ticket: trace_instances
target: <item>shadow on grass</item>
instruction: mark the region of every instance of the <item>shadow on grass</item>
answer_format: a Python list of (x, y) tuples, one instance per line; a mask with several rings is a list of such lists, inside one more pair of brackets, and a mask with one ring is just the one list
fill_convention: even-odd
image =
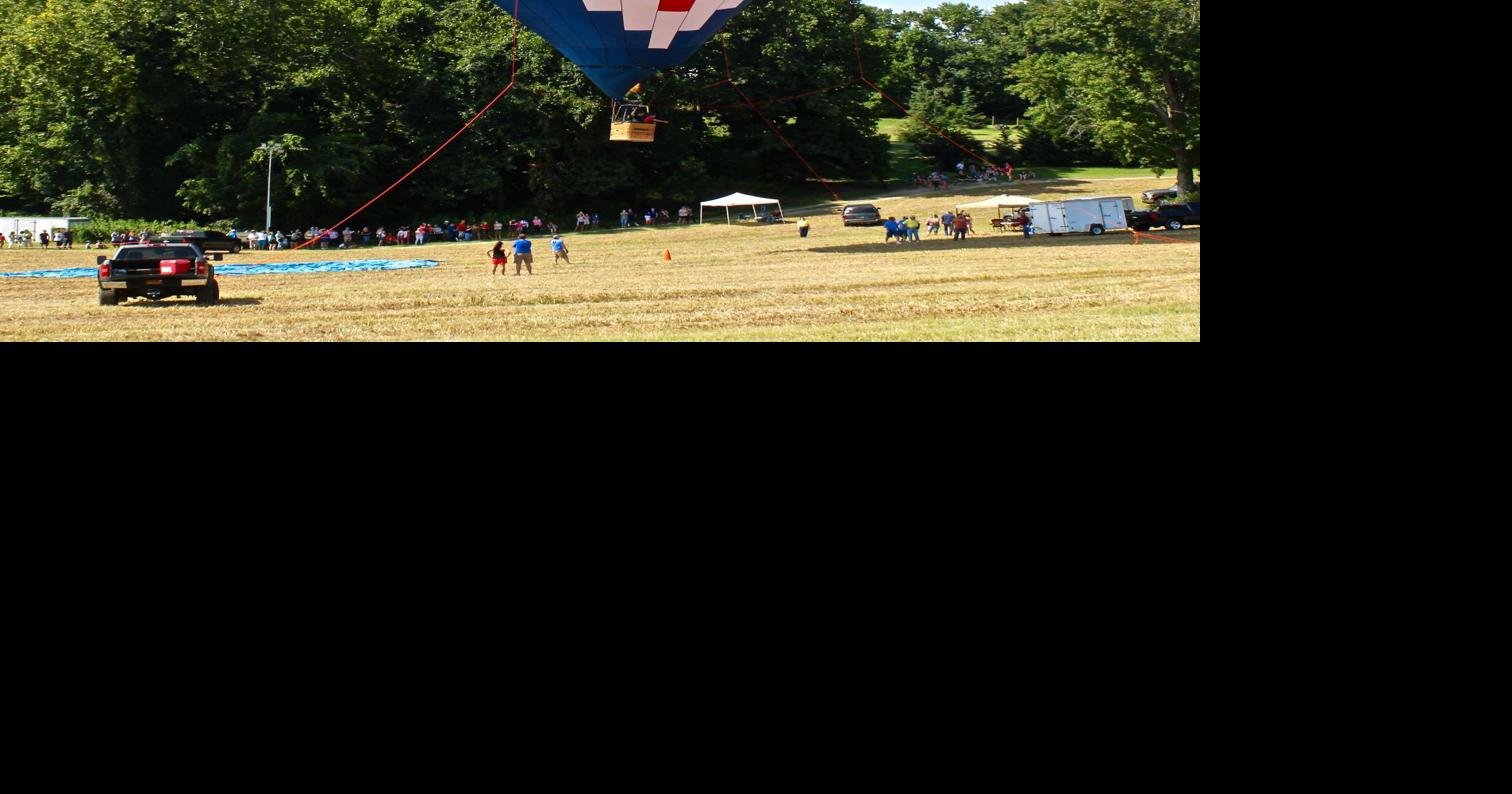
[[(176, 307), (204, 307), (208, 305), (198, 303), (192, 298), (185, 300), (165, 300), (155, 301), (139, 298), (134, 298), (119, 305), (125, 307), (160, 308), (164, 309)], [(263, 300), (259, 298), (221, 298), (217, 305), (226, 306), (247, 306), (260, 305)]]
[[(1027, 250), (1039, 248), (1058, 248), (1072, 246), (1129, 246), (1135, 244), (1132, 235), (1125, 232), (1112, 232), (1096, 237), (1085, 235), (1067, 235), (1056, 237), (1045, 234), (1038, 234), (1026, 240), (1021, 233), (1004, 233), (976, 235), (960, 241), (941, 238), (901, 244), (883, 242), (797, 249), (813, 253), (832, 254), (869, 253), (883, 255), (887, 254), (942, 253), (950, 251), (1013, 247)], [(1200, 230), (1162, 231), (1156, 233), (1161, 237), (1188, 242), (1200, 242)], [(1144, 241), (1141, 245), (1165, 245), (1169, 243)]]

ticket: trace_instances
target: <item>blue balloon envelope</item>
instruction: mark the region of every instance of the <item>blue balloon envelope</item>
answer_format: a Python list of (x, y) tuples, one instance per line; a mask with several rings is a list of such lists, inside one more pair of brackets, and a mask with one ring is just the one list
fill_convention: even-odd
[[(541, 36), (576, 65), (610, 98), (622, 98), (629, 89), (662, 69), (683, 63), (750, 0), (519, 0), (519, 21), (523, 26)], [(515, 0), (494, 0), (495, 4), (511, 14), (515, 9)]]

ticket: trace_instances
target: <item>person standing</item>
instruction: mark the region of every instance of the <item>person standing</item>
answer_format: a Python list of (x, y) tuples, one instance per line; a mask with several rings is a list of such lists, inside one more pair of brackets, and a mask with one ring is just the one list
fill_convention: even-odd
[(890, 217), (883, 223), (886, 234), (884, 242), (889, 244), (897, 234), (898, 228), (895, 218)]
[(907, 240), (912, 241), (920, 241), (919, 231), (921, 227), (921, 223), (916, 216), (909, 216), (908, 220), (904, 222), (907, 232)]
[(810, 230), (810, 222), (806, 216), (799, 219), (797, 226), (799, 232), (800, 238), (807, 238)]
[(969, 226), (969, 216), (963, 213), (959, 215), (955, 216), (953, 223), (955, 234), (954, 239), (959, 240), (965, 240)]
[(513, 243), (514, 253), (514, 261), (516, 268), (516, 276), (520, 275), (520, 270), (522, 262), (528, 272), (533, 275), (532, 262), (533, 264), (532, 246), (525, 233), (521, 230), (517, 240)]
[(496, 276), (502, 267), (507, 275), (508, 258), (502, 240), (495, 244), (490, 253), (493, 267), (492, 273)]
[(551, 245), (554, 256), (554, 263), (559, 261), (571, 264), (569, 257), (569, 252), (564, 240), (558, 235), (554, 235)]

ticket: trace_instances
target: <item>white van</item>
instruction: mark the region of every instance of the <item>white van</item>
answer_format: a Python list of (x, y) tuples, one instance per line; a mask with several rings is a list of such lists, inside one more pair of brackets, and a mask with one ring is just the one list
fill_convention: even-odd
[(1053, 234), (1082, 233), (1098, 236), (1110, 230), (1120, 230), (1129, 228), (1126, 214), (1134, 210), (1133, 198), (1126, 196), (1118, 196), (1036, 202), (1029, 204), (1026, 210), (1036, 232)]

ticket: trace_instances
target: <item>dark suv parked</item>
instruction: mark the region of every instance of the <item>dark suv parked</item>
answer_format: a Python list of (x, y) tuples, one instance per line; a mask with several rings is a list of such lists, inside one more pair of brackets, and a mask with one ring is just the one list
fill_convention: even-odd
[(883, 220), (880, 214), (880, 209), (872, 204), (845, 206), (841, 212), (844, 226), (871, 226), (883, 224)]
[(1172, 204), (1161, 207), (1152, 212), (1152, 219), (1155, 224), (1165, 226), (1171, 230), (1179, 230), (1188, 225), (1200, 225), (1200, 202), (1185, 204)]
[(195, 245), (205, 252), (219, 251), (233, 253), (239, 253), (244, 246), (241, 240), (216, 231), (206, 230), (190, 231), (181, 230), (169, 233), (152, 236), (152, 241), (168, 244), (181, 244), (186, 243)]

